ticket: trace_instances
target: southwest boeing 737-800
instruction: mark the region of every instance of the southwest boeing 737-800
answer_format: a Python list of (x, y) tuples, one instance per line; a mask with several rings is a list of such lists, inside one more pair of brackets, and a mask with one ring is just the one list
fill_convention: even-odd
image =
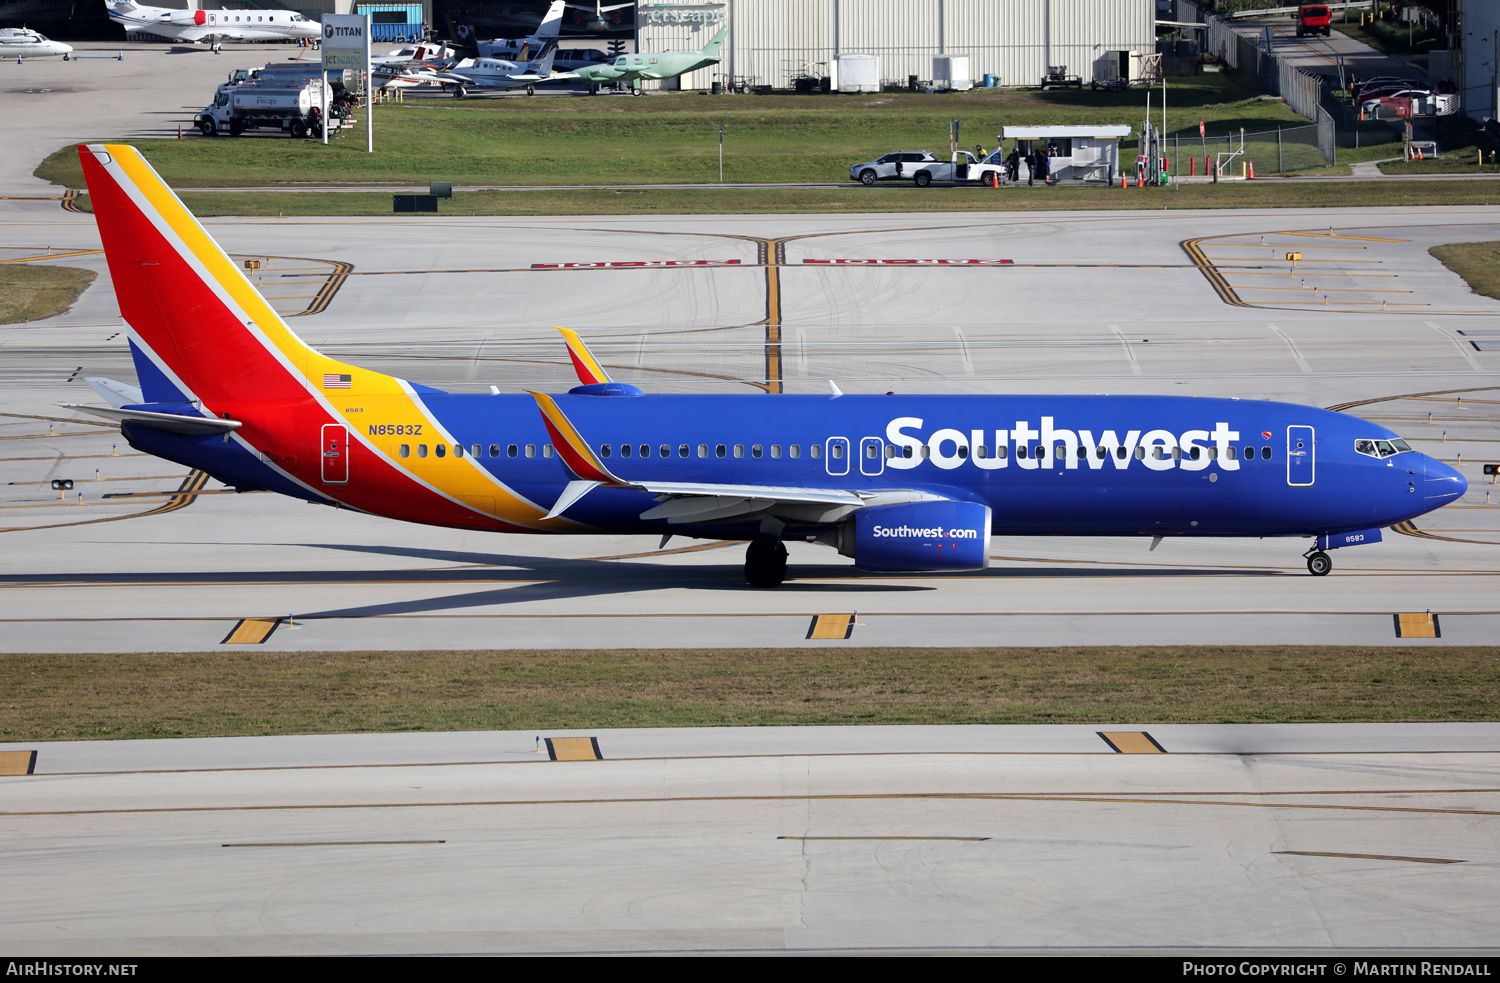
[(652, 395), (612, 380), (574, 333), (563, 331), (582, 384), (564, 394), (452, 394), (336, 361), (308, 347), (292, 332), (134, 148), (88, 144), (79, 152), (138, 374), (139, 387), (93, 380), (113, 406), (90, 410), (118, 421), (132, 446), (244, 489), (260, 489), (406, 521), (497, 532), (655, 534), (749, 541), (745, 577), (755, 586), (775, 586), (785, 578), (787, 540), (825, 543), (873, 571), (966, 571), (986, 567), (991, 535), (1312, 537), (1307, 568), (1320, 576), (1332, 568), (1326, 549), (1380, 541), (1380, 529), (1418, 516), (1462, 496), (1467, 482), (1453, 468), (1414, 450), (1385, 427), (1337, 412), (1277, 402), (1173, 397), (1054, 396)]

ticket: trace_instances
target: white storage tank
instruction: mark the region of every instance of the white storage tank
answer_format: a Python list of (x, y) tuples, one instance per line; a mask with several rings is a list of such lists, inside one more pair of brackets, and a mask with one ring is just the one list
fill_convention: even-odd
[(835, 56), (836, 82), (837, 91), (844, 93), (867, 93), (880, 91), (879, 57), (873, 54), (853, 53), (843, 53)]
[(958, 91), (970, 90), (973, 86), (970, 67), (970, 56), (965, 54), (935, 56), (933, 60), (932, 79), (936, 88)]

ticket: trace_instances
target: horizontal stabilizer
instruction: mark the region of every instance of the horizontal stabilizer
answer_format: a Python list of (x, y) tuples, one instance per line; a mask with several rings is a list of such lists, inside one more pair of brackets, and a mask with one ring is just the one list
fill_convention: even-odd
[(128, 405), (136, 405), (146, 402), (142, 388), (101, 377), (89, 377), (84, 380), (92, 389), (113, 406), (118, 408)]
[(239, 429), (241, 421), (113, 407), (108, 408), (75, 404), (59, 404), (64, 408), (78, 410), (110, 419), (122, 423), (129, 422), (164, 431), (189, 434), (223, 433)]

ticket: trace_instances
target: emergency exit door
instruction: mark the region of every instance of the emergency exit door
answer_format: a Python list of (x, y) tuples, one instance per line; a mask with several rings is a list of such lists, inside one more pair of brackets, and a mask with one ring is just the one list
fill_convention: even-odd
[(321, 457), (321, 476), (323, 484), (346, 484), (349, 479), (349, 436), (347, 428), (340, 424), (327, 424), (322, 426)]
[(1301, 487), (1313, 485), (1315, 473), (1315, 452), (1314, 429), (1308, 426), (1289, 426), (1287, 433), (1287, 481), (1290, 486)]

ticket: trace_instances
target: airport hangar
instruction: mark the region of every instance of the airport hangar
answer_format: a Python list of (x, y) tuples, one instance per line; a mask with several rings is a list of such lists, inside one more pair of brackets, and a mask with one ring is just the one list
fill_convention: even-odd
[[(713, 82), (731, 78), (754, 80), (750, 83), (788, 89), (798, 76), (826, 77), (836, 55), (859, 53), (878, 56), (881, 78), (904, 81), (909, 77), (934, 79), (934, 57), (968, 54), (972, 79), (994, 76), (998, 84), (1035, 84), (1051, 66), (1067, 66), (1069, 73), (1091, 79), (1095, 65), (1125, 51), (1140, 55), (1155, 51), (1155, 0), (862, 0), (723, 0), (705, 3), (637, 3), (635, 9), (607, 12), (604, 25), (594, 25), (589, 14), (570, 9), (563, 25), (563, 42), (582, 31), (597, 46), (616, 39), (629, 44), (633, 28), (635, 52), (701, 49), (721, 27), (728, 27), (722, 62), (671, 80), (643, 82), (646, 88), (709, 89)], [(441, 35), (450, 25), (469, 24), (479, 36), (519, 36), (535, 27), (548, 6), (547, 0), (535, 0), (531, 4), (479, 5), (443, 0), (421, 0), (415, 3), (363, 3), (358, 0), (288, 0), (287, 4), (312, 17), (327, 13), (372, 13), (377, 40), (394, 39), (411, 25), (432, 24)]]

